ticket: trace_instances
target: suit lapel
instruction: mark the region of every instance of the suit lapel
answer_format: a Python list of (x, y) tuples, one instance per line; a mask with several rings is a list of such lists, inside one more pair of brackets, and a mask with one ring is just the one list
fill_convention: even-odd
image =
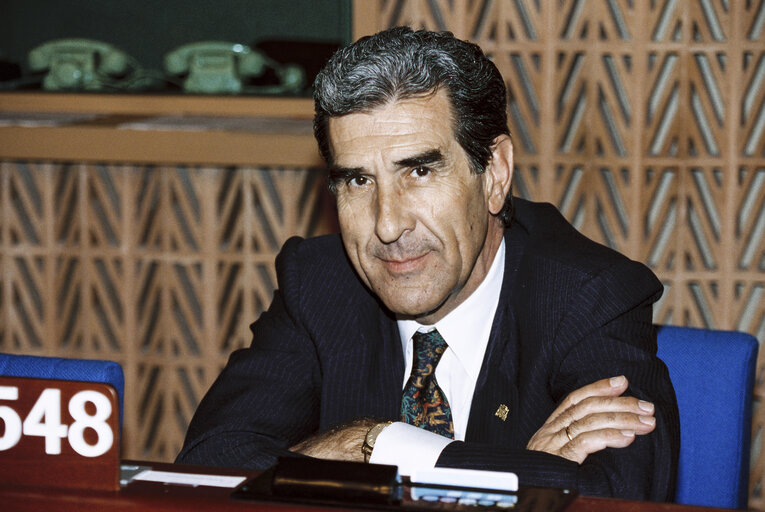
[(323, 361), (324, 384), (322, 389), (320, 429), (325, 429), (356, 418), (365, 417), (394, 420), (398, 417), (403, 377), (403, 356), (396, 323), (377, 301), (369, 297), (359, 296), (354, 302), (354, 314), (343, 317), (346, 321), (340, 330), (333, 326), (334, 330), (322, 337), (334, 341), (327, 345)]
[(382, 388), (380, 405), (386, 419), (395, 420), (399, 418), (400, 405), (404, 372), (404, 358), (397, 323), (384, 308), (381, 308), (379, 318), (380, 325), (378, 331), (381, 339), (378, 341), (383, 348), (380, 358), (380, 376)]
[[(358, 331), (358, 337), (356, 341), (363, 352), (360, 359), (365, 361), (366, 371), (362, 372), (364, 393), (361, 394), (362, 400), (355, 412), (355, 417), (361, 416), (394, 420), (398, 418), (399, 412), (404, 369), (403, 355), (397, 325), (391, 314), (383, 307), (376, 307), (374, 312), (365, 317)], [(346, 386), (360, 385), (343, 378)]]
[(513, 305), (515, 294), (516, 273), (523, 252), (526, 232), (520, 225), (514, 224), (513, 228), (507, 230), (505, 236), (506, 250), (504, 276), (498, 305), (485, 355), (474, 393), (466, 435), (466, 441), (476, 441), (501, 445), (509, 443), (513, 433), (513, 427), (517, 422), (515, 416), (518, 412), (518, 327)]

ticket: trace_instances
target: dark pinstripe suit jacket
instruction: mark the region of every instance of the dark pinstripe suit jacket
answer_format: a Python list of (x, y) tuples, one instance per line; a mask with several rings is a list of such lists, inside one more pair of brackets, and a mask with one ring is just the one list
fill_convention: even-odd
[[(667, 501), (672, 498), (679, 443), (679, 424), (674, 394), (665, 366), (657, 357), (651, 314), (652, 303), (661, 295), (661, 284), (647, 268), (583, 237), (551, 206), (516, 200), (516, 217), (506, 233), (506, 264), (501, 296), (471, 410), (465, 442), (453, 442), (442, 453), (437, 464), (518, 472), (521, 484), (577, 488), (581, 493)], [(290, 446), (315, 432), (358, 417), (397, 418), (403, 378), (403, 357), (395, 319), (361, 283), (347, 259), (338, 235), (288, 241), (277, 259), (278, 290), (269, 309), (252, 326), (253, 344), (232, 354), (228, 364), (201, 403), (191, 423), (178, 462), (252, 468), (267, 468)], [(629, 393), (656, 403), (657, 428), (651, 435), (641, 436), (628, 448), (604, 450), (588, 457), (582, 465), (548, 454), (523, 449), (528, 441), (567, 393), (596, 380), (622, 374), (630, 379)], [(504, 422), (494, 413), (502, 403), (510, 409)]]

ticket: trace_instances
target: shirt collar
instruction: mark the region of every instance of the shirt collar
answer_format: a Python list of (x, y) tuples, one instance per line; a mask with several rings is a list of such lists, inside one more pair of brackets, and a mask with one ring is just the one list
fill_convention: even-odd
[(487, 275), (478, 287), (469, 297), (446, 316), (434, 325), (425, 325), (413, 320), (398, 320), (397, 322), (404, 352), (406, 353), (407, 344), (417, 330), (425, 332), (437, 328), (439, 332), (464, 368), (471, 377), (477, 377), (481, 367), (495, 313), (499, 300), (504, 272), (505, 242), (503, 238)]

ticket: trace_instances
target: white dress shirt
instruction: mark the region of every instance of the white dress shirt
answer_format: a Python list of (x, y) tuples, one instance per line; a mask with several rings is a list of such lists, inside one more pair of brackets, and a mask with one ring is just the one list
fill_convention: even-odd
[[(412, 320), (399, 320), (398, 325), (404, 355), (405, 371), (402, 391), (410, 376), (413, 357), (413, 334), (418, 331), (426, 332), (436, 328), (448, 345), (436, 368), (436, 380), (448, 400), (451, 409), (456, 440), (464, 440), (475, 387), (482, 365), (500, 295), (504, 272), (505, 244), (503, 239), (485, 279), (469, 297), (435, 325), (424, 325)], [(401, 475), (410, 475), (415, 469), (433, 468), (441, 452), (452, 440), (406, 423), (396, 422), (385, 428), (377, 438), (370, 462), (397, 465)]]

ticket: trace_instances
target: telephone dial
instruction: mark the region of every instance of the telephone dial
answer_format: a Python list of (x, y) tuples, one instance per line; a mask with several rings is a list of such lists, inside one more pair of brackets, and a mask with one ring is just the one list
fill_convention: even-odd
[[(165, 69), (170, 75), (185, 76), (183, 87), (185, 92), (214, 94), (227, 93), (235, 94), (242, 93), (296, 93), (302, 90), (305, 80), (305, 75), (302, 69), (294, 65), (282, 65), (272, 60), (264, 54), (245, 45), (219, 41), (206, 41), (186, 44), (165, 55)], [(247, 85), (249, 80), (263, 75), (269, 67), (274, 70), (280, 83), (273, 85)]]
[(119, 80), (130, 74), (136, 67), (125, 53), (107, 43), (86, 39), (60, 39), (47, 42), (31, 50), (28, 55), (29, 67), (35, 72), (48, 70), (43, 82), (43, 88), (49, 90), (100, 90), (117, 84)]

